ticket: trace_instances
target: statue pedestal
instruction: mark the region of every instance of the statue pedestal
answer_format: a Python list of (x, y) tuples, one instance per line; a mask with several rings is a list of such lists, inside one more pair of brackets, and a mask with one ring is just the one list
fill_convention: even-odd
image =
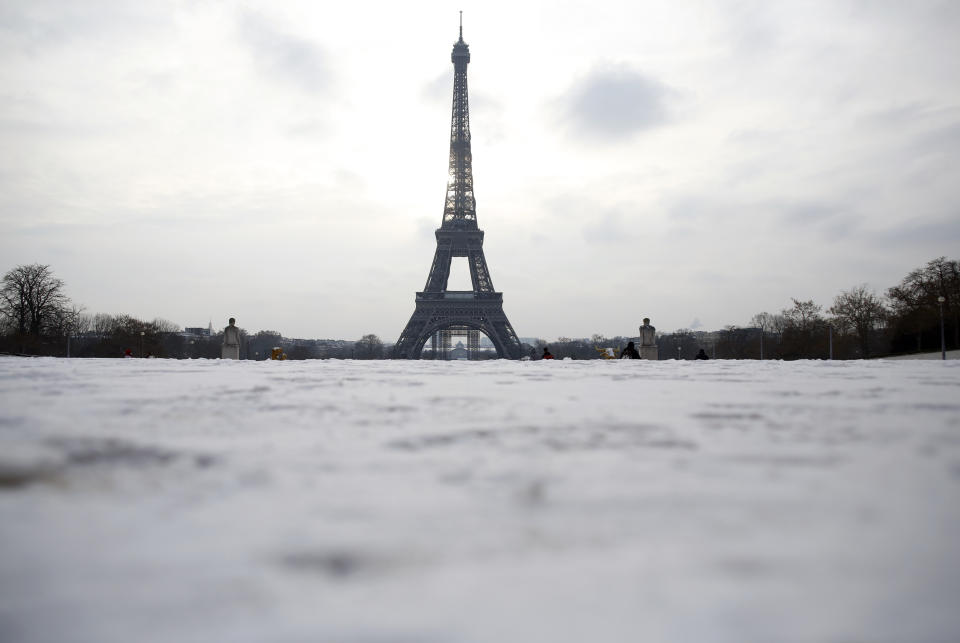
[(658, 347), (655, 345), (651, 346), (639, 346), (640, 359), (649, 360), (653, 360), (655, 361), (659, 359), (658, 352)]
[(221, 359), (229, 359), (238, 360), (240, 351), (241, 333), (239, 328), (235, 326), (235, 319), (231, 317), (228, 326), (224, 328), (223, 335), (223, 340), (221, 354)]
[(656, 342), (656, 332), (655, 327), (651, 326), (649, 318), (643, 318), (643, 324), (639, 329), (639, 333), (640, 345), (639, 349), (640, 359), (651, 360), (659, 360), (658, 349)]

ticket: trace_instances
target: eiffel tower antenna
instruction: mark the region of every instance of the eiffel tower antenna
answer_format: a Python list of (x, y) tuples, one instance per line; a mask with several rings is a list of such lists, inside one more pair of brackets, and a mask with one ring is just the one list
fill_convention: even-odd
[[(394, 347), (394, 358), (419, 359), (426, 342), (431, 339), (434, 358), (449, 356), (450, 335), (467, 335), (472, 357), (476, 357), (479, 333), (485, 334), (492, 342), (499, 357), (519, 359), (522, 353), (521, 343), (503, 311), (502, 294), (494, 289), (483, 251), (484, 232), (478, 228), (474, 195), (467, 81), (467, 67), (470, 61), (469, 46), (462, 40), (462, 11), (460, 25), (460, 39), (454, 44), (451, 57), (454, 68), (454, 77), (448, 179), (441, 226), (436, 231), (437, 248), (424, 290), (415, 294), (416, 309)], [(447, 291), (451, 262), (453, 257), (466, 257), (473, 287), (468, 291)]]

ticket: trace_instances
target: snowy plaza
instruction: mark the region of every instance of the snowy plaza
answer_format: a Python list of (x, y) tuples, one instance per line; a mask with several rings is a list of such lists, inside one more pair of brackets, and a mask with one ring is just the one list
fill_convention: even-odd
[(683, 361), (429, 362), (365, 361), (74, 360), (1, 357), (0, 373), (0, 640), (13, 642), (308, 641), (360, 642), (440, 641), (952, 642), (960, 636), (960, 361), (783, 362)]

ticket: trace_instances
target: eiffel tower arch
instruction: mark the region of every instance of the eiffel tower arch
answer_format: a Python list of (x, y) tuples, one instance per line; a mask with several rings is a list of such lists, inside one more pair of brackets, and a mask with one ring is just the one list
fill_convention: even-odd
[[(478, 228), (473, 185), (467, 82), (467, 66), (470, 60), (469, 47), (463, 40), (461, 23), (459, 40), (454, 44), (451, 57), (454, 67), (454, 80), (448, 182), (442, 224), (436, 231), (437, 246), (424, 291), (416, 293), (415, 310), (394, 347), (394, 358), (419, 359), (425, 344), (440, 333), (447, 331), (481, 332), (490, 339), (500, 358), (519, 359), (522, 355), (521, 344), (503, 310), (503, 294), (494, 290), (483, 250), (484, 232)], [(465, 291), (447, 291), (452, 258), (466, 257), (473, 290)]]

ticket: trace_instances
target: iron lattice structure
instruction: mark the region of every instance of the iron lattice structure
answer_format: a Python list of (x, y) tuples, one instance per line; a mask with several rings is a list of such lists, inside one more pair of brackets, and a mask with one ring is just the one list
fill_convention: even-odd
[[(501, 293), (494, 290), (483, 250), (484, 232), (478, 228), (474, 195), (467, 81), (467, 66), (470, 61), (469, 47), (463, 40), (461, 24), (459, 40), (454, 44), (451, 59), (454, 66), (454, 77), (448, 181), (442, 223), (436, 231), (437, 248), (424, 291), (416, 293), (416, 308), (394, 348), (394, 358), (419, 359), (425, 343), (440, 334), (440, 347), (433, 339), (434, 357), (446, 356), (449, 350), (449, 331), (468, 335), (472, 357), (476, 352), (473, 330), (481, 332), (489, 337), (500, 357), (518, 359), (522, 356), (521, 344), (503, 310)], [(467, 291), (447, 291), (451, 262), (453, 257), (467, 257), (473, 290)]]

